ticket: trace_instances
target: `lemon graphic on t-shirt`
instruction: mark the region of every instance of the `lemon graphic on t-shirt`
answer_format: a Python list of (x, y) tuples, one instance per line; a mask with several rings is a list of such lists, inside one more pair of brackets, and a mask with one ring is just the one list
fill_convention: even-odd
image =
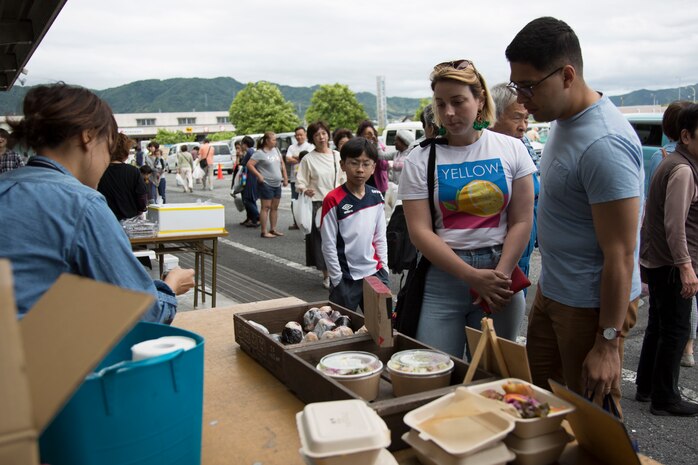
[(482, 217), (490, 217), (500, 212), (503, 208), (505, 199), (502, 190), (495, 184), (489, 181), (483, 180), (474, 180), (466, 185), (459, 191), (457, 199), (458, 211), (463, 212)]

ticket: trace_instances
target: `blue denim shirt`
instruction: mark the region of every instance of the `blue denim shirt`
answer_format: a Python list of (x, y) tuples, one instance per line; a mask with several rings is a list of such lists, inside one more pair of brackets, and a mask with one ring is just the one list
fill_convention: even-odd
[(175, 318), (177, 299), (168, 285), (161, 281), (153, 281), (144, 268), (133, 255), (129, 240), (101, 194), (79, 182), (73, 175), (57, 162), (41, 156), (34, 158), (45, 166), (28, 166), (0, 175), (0, 257), (9, 259), (12, 265), (16, 300), (20, 319), (57, 279), (60, 274), (69, 273), (116, 285), (128, 289), (149, 293), (157, 298), (156, 303), (142, 317), (143, 321), (168, 322)]

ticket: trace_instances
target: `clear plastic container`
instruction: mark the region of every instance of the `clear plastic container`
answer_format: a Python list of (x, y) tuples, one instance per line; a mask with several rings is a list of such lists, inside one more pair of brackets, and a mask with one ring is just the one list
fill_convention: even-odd
[(382, 450), (390, 445), (390, 432), (384, 422), (376, 412), (360, 400), (345, 400), (309, 404), (295, 416), (301, 443), (300, 453), (314, 465), (355, 465), (359, 464), (378, 465)]
[(457, 456), (449, 454), (434, 443), (430, 441), (426, 441), (421, 439), (418, 432), (413, 430), (404, 434), (402, 438), (415, 452), (420, 462), (424, 465), (504, 465), (516, 457), (514, 453), (509, 450), (503, 442), (499, 442), (487, 448), (473, 454), (464, 456)]
[(526, 419), (514, 417), (515, 423), (515, 427), (512, 433), (520, 438), (530, 438), (556, 432), (560, 427), (562, 421), (568, 413), (574, 412), (574, 406), (563, 400), (555, 396), (550, 392), (522, 380), (513, 378), (510, 378), (466, 387), (469, 391), (478, 394), (490, 389), (503, 393), (502, 385), (509, 383), (522, 383), (530, 386), (534, 393), (534, 398), (540, 402), (547, 402), (552, 410), (546, 417)]
[(438, 351), (432, 350), (415, 349), (402, 351), (395, 353), (387, 364), (387, 369), (390, 374), (394, 396), (402, 396), (449, 386), (451, 375), (454, 368), (454, 363), (448, 355)]
[(365, 400), (371, 401), (378, 397), (380, 377), (383, 368), (383, 364), (377, 356), (368, 352), (356, 351), (345, 351), (327, 355), (321, 359), (316, 368), (321, 372), (339, 382)]
[(562, 453), (565, 447), (573, 438), (564, 429), (560, 429), (554, 432), (532, 438), (524, 439), (520, 438), (512, 434), (507, 437), (504, 442), (515, 455), (516, 453), (516, 459), (513, 463), (519, 465), (546, 465), (555, 463)]

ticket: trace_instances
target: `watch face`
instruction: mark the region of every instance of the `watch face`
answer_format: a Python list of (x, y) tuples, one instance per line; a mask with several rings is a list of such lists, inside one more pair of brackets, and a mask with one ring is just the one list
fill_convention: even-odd
[(603, 337), (608, 340), (612, 340), (616, 338), (617, 336), (617, 330), (614, 328), (605, 328), (603, 331)]

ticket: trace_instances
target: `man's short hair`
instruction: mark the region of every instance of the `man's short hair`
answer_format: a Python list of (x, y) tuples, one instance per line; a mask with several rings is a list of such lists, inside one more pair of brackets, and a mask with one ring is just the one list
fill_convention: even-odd
[(679, 116), (682, 110), (692, 103), (688, 101), (674, 101), (668, 106), (664, 112), (662, 120), (662, 129), (665, 135), (672, 141), (677, 141), (680, 139), (681, 129), (678, 124)]
[(364, 153), (374, 162), (378, 162), (378, 154), (377, 149), (372, 142), (365, 138), (358, 136), (360, 137), (355, 137), (347, 141), (342, 147), (340, 151), (340, 159), (344, 161), (348, 158), (358, 158)]
[(680, 132), (686, 129), (693, 140), (696, 130), (698, 127), (698, 104), (692, 103), (681, 110), (678, 120), (678, 124)]
[(422, 123), (424, 130), (425, 130), (430, 126), (438, 130), (438, 127), (435, 122), (434, 115), (433, 107), (431, 103), (428, 103), (424, 108), (420, 116), (420, 120)]
[(306, 131), (305, 127), (301, 126), (299, 126), (294, 129), (294, 133), (300, 130)]
[(241, 141), (241, 143), (249, 148), (253, 148), (255, 145), (254, 139), (252, 137), (248, 136), (244, 136)]
[(188, 148), (186, 144), (185, 145), (181, 145), (180, 148), (180, 152), (186, 152)]
[(508, 87), (506, 83), (501, 83), (492, 87), (490, 90), (491, 95), (495, 105), (495, 110), (496, 120), (500, 120), (503, 113), (509, 106), (517, 101), (517, 95), (513, 90)]
[(148, 147), (149, 148), (153, 147), (155, 149), (159, 149), (160, 146), (158, 142), (152, 141), (148, 144), (147, 148)]
[(530, 64), (539, 71), (551, 71), (556, 68), (569, 64), (574, 67), (578, 75), (583, 76), (583, 63), (581, 49), (578, 38), (569, 25), (562, 21), (552, 17), (542, 17), (529, 22), (514, 38), (505, 51), (506, 58), (509, 62)]

